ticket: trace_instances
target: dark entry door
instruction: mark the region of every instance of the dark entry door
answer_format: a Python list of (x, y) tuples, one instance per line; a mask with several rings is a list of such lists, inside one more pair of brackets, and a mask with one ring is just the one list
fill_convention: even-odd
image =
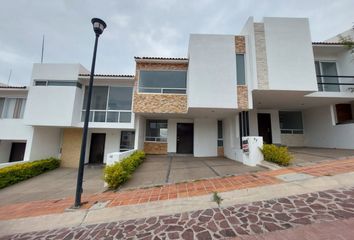
[(101, 164), (103, 163), (104, 155), (105, 140), (106, 134), (102, 133), (92, 133), (91, 138), (90, 152), (89, 159), (89, 163), (92, 164)]
[(12, 143), (11, 149), (9, 162), (23, 161), (26, 145), (26, 143)]
[(193, 123), (177, 123), (177, 153), (189, 154), (193, 154)]
[(272, 138), (271, 123), (271, 115), (268, 113), (258, 113), (257, 117), (258, 121), (258, 128), (259, 136), (262, 136), (263, 138), (263, 142), (269, 144), (273, 143), (272, 142)]

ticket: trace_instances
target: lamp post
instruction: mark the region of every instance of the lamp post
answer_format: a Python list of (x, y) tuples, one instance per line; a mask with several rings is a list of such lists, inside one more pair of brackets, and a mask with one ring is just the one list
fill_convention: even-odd
[(75, 199), (74, 208), (79, 208), (81, 204), (81, 195), (83, 191), (82, 185), (83, 185), (84, 166), (86, 147), (87, 136), (88, 126), (90, 111), (92, 91), (94, 76), (96, 56), (98, 41), (99, 36), (101, 35), (106, 27), (106, 23), (102, 20), (98, 18), (93, 18), (91, 21), (95, 35), (95, 42), (92, 61), (90, 77), (86, 107), (83, 132), (80, 156), (79, 166), (78, 171), (76, 191)]

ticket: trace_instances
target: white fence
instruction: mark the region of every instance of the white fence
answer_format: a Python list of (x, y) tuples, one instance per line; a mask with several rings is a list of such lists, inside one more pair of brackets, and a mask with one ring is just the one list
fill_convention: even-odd
[(125, 158), (128, 157), (136, 151), (138, 150), (136, 149), (132, 149), (134, 150), (131, 150), (123, 152), (117, 152), (109, 153), (107, 156), (106, 166), (107, 165), (111, 165), (115, 163), (120, 161)]

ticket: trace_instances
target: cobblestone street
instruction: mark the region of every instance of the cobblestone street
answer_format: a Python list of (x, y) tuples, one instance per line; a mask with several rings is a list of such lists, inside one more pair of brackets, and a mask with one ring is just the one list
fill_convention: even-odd
[(298, 226), (307, 225), (316, 223), (337, 221), (343, 219), (349, 219), (354, 217), (354, 187), (334, 190), (330, 190), (264, 201), (259, 201), (247, 204), (237, 205), (225, 208), (215, 208), (163, 216), (99, 224), (70, 228), (65, 228), (53, 230), (19, 234), (3, 237), (0, 239), (157, 239), (217, 239), (266, 233), (280, 230), (291, 229)]

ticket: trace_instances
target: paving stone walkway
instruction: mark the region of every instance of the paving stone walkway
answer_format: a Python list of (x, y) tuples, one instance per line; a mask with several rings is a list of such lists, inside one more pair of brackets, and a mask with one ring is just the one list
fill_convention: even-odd
[(259, 201), (247, 204), (242, 204), (224, 208), (216, 208), (176, 214), (108, 223), (91, 225), (78, 227), (19, 234), (4, 237), (0, 239), (112, 239), (151, 239), (155, 240), (162, 239), (217, 239), (259, 234), (294, 228), (298, 226), (354, 218), (354, 187), (317, 192), (264, 201)]
[[(283, 174), (296, 173), (304, 173), (316, 177), (333, 175), (350, 172), (354, 172), (354, 157), (349, 159), (339, 160), (317, 164), (312, 166), (283, 168), (278, 170), (266, 171), (235, 176), (207, 179), (192, 182), (173, 184), (168, 184), (163, 186), (113, 192), (111, 191), (103, 193), (91, 195), (83, 195), (83, 201), (87, 203), (83, 205), (82, 209), (88, 209), (98, 202), (109, 202), (106, 207), (111, 207), (138, 204), (157, 201), (198, 196), (207, 195), (215, 191), (220, 192), (225, 192), (235, 190), (251, 188), (280, 183), (283, 181), (276, 177)], [(73, 197), (67, 197), (69, 198), (42, 201), (38, 201), (0, 206), (0, 220), (5, 220), (28, 217), (52, 214), (63, 213), (67, 208), (71, 207), (74, 201)]]

